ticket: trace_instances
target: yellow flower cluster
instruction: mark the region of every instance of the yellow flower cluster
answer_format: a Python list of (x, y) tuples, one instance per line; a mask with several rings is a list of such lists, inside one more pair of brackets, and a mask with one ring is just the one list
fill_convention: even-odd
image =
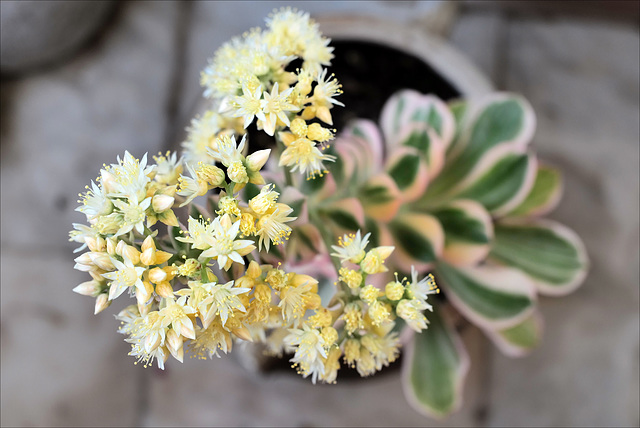
[(124, 158), (118, 158), (118, 163), (103, 167), (98, 178), (85, 193), (80, 195), (78, 211), (85, 215), (89, 224), (74, 224), (74, 230), (70, 232), (70, 240), (83, 244), (76, 252), (89, 248), (86, 252), (75, 259), (75, 269), (89, 273), (93, 279), (74, 288), (76, 292), (96, 298), (95, 313), (102, 311), (117, 297), (127, 290), (135, 294), (141, 306), (149, 299), (155, 287), (164, 290), (174, 272), (166, 264), (173, 254), (156, 249), (155, 235), (148, 229), (159, 221), (170, 226), (179, 226), (173, 209), (178, 178), (182, 170), (181, 162), (172, 153), (155, 157), (157, 165), (147, 166), (146, 154), (140, 161), (126, 151)]
[[(334, 137), (334, 131), (320, 124), (333, 125), (330, 109), (335, 105), (344, 105), (334, 98), (341, 93), (341, 87), (335, 76), (327, 76), (327, 71), (324, 67), (330, 65), (333, 48), (329, 47), (330, 39), (323, 37), (314, 21), (305, 13), (289, 8), (284, 8), (276, 11), (267, 18), (267, 30), (253, 29), (223, 45), (201, 74), (201, 83), (205, 88), (205, 96), (213, 100), (214, 108), (192, 122), (187, 139), (184, 143), (185, 157), (192, 163), (213, 161), (206, 148), (216, 150), (216, 138), (223, 135), (240, 134), (255, 121), (258, 127), (271, 136), (277, 136), (281, 152), (279, 164), (312, 178), (326, 172), (322, 162), (335, 160), (333, 156), (321, 152)], [(302, 67), (294, 71), (287, 71), (292, 61), (302, 60)]]

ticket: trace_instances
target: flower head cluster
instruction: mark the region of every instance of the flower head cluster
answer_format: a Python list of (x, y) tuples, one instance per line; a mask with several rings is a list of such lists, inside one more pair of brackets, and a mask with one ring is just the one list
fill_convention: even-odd
[(340, 291), (337, 296), (341, 306), (331, 311), (321, 306), (298, 327), (289, 329), (287, 336), (277, 336), (294, 355), (291, 360), (297, 369), (304, 377), (311, 376), (314, 383), (318, 379), (330, 383), (336, 382), (341, 356), (347, 364), (356, 368), (361, 376), (369, 376), (395, 360), (399, 354), (400, 343), (395, 327), (395, 318), (402, 318), (413, 330), (420, 331), (428, 327), (423, 311), (432, 307), (426, 303), (427, 296), (437, 291), (432, 275), (418, 282), (417, 272), (412, 269), (412, 280), (395, 281), (388, 284), (385, 291), (367, 283), (367, 276), (386, 272), (385, 259), (393, 252), (394, 247), (378, 247), (367, 250), (369, 234), (362, 237), (359, 231), (353, 235), (345, 235), (334, 248), (336, 256), (346, 265), (339, 270)]
[[(208, 111), (200, 118), (193, 120), (185, 146), (187, 160), (213, 163), (216, 159), (208, 149), (217, 151), (216, 138), (225, 135), (241, 133), (254, 122), (270, 136), (277, 136), (282, 151), (279, 164), (288, 168), (293, 172), (298, 171), (310, 178), (326, 173), (323, 162), (334, 161), (333, 156), (321, 152), (334, 137), (335, 131), (320, 124), (333, 125), (330, 109), (336, 105), (344, 105), (334, 98), (341, 93), (341, 87), (334, 75), (328, 76), (326, 66), (330, 65), (333, 48), (329, 46), (330, 39), (322, 36), (316, 23), (305, 13), (289, 8), (284, 8), (276, 11), (267, 18), (267, 30), (253, 29), (223, 45), (201, 74), (201, 83), (205, 88), (205, 96), (213, 100), (216, 111)], [(295, 60), (302, 60), (302, 68), (290, 72), (287, 67)]]

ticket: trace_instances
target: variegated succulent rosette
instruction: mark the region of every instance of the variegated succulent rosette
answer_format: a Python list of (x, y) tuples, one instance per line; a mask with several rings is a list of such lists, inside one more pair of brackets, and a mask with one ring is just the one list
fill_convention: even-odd
[[(542, 321), (536, 306), (538, 296), (562, 296), (575, 290), (582, 283), (588, 268), (588, 259), (582, 242), (572, 230), (554, 221), (541, 218), (559, 203), (562, 192), (561, 176), (557, 169), (539, 162), (529, 145), (535, 129), (535, 116), (529, 103), (519, 95), (496, 93), (480, 98), (447, 103), (432, 95), (424, 95), (412, 90), (403, 90), (393, 95), (385, 104), (378, 124), (368, 120), (355, 120), (341, 132), (328, 152), (337, 159), (327, 167), (331, 173), (310, 181), (296, 181), (298, 204), (305, 213), (307, 222), (298, 221), (287, 247), (286, 259), (305, 259), (322, 249), (326, 237), (360, 229), (370, 232), (372, 244), (396, 247), (389, 260), (393, 271), (407, 272), (412, 265), (421, 273), (433, 270), (447, 300), (463, 317), (480, 328), (508, 356), (523, 356), (538, 344), (542, 333)], [(468, 356), (449, 317), (444, 316), (435, 306), (428, 329), (412, 336), (403, 365), (405, 393), (414, 406), (430, 415), (445, 416), (460, 406), (463, 381), (468, 368)]]

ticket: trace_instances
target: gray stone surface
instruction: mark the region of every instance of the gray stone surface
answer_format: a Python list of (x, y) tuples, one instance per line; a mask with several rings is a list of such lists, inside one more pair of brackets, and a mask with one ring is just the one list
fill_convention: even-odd
[(560, 167), (565, 175), (565, 196), (557, 211), (550, 216), (573, 228), (584, 240), (592, 262), (592, 269), (583, 287), (573, 294), (560, 299), (542, 299), (540, 306), (547, 326), (543, 344), (531, 357), (513, 361), (496, 354), (492, 371), (490, 424), (497, 426), (631, 426), (640, 424), (638, 413), (638, 351), (639, 337), (638, 240), (639, 102), (638, 98), (639, 42), (637, 29), (580, 21), (545, 22), (518, 20), (509, 23), (505, 89), (521, 92), (531, 101), (538, 118), (538, 130), (533, 143), (541, 158)]
[(474, 426), (476, 410), (482, 403), (483, 360), (474, 358), (482, 355), (485, 340), (475, 329), (469, 328), (463, 335), (463, 340), (474, 360), (468, 376), (464, 399), (465, 409), (444, 421), (430, 420), (417, 413), (408, 405), (402, 393), (399, 371), (390, 372), (364, 379), (340, 379), (340, 372), (337, 385), (313, 385), (309, 379), (302, 379), (293, 372), (262, 375), (250, 372), (241, 367), (231, 355), (209, 361), (185, 361), (184, 365), (174, 364), (164, 373), (144, 373), (150, 377), (149, 411), (143, 419), (146, 426), (292, 426), (296, 427), (323, 426)]
[(48, 2), (32, 1), (13, 1), (7, 0), (0, 3), (0, 68), (3, 72), (16, 73), (27, 71), (40, 66), (56, 62), (67, 57), (79, 49), (97, 32), (107, 19), (115, 4), (114, 0), (99, 0), (88, 2), (61, 0)]
[(100, 46), (59, 69), (25, 79), (3, 82), (3, 118), (0, 183), (2, 194), (2, 213), (1, 240), (3, 245), (31, 248), (37, 244), (37, 251), (60, 247), (73, 248), (71, 244), (65, 244), (71, 223), (85, 220), (81, 214), (74, 212), (78, 193), (96, 176), (103, 163), (115, 163), (117, 154), (122, 156), (127, 148), (134, 155), (155, 154), (160, 150), (164, 137), (169, 86), (175, 53), (173, 33), (176, 5), (170, 2), (148, 3), (126, 4), (119, 22)]
[(72, 250), (77, 245), (66, 242), (71, 222), (83, 221), (83, 216), (73, 211), (78, 191), (95, 176), (103, 162), (112, 162), (127, 149), (138, 155), (159, 150), (163, 137), (169, 74), (174, 58), (173, 36), (175, 4), (166, 2), (151, 3), (139, 2), (126, 5), (121, 18), (101, 46), (57, 70), (20, 80), (2, 82), (1, 196), (2, 200), (1, 259), (2, 397), (1, 426), (59, 425), (94, 426), (135, 425), (138, 406), (140, 372), (126, 355), (129, 348), (115, 331), (118, 325), (111, 314), (118, 311), (116, 306), (94, 317), (92, 299), (71, 292), (71, 288), (90, 277), (73, 270)]

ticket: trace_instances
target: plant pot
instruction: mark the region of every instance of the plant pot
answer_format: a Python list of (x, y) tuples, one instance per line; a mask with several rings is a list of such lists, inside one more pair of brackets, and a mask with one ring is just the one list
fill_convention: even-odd
[[(457, 50), (446, 42), (421, 30), (415, 26), (404, 27), (398, 23), (361, 17), (340, 17), (318, 18), (322, 33), (332, 39), (331, 46), (335, 47), (333, 60), (329, 72), (336, 75), (343, 87), (344, 93), (338, 98), (346, 107), (331, 110), (338, 134), (351, 119), (362, 118), (377, 121), (384, 104), (392, 94), (401, 89), (414, 89), (422, 93), (431, 93), (446, 101), (462, 97), (476, 97), (492, 92), (492, 87), (487, 78)], [(232, 354), (238, 363), (252, 373), (284, 373), (296, 375), (286, 356), (282, 358), (265, 356), (263, 346), (254, 344), (240, 349)], [(446, 303), (443, 294), (438, 294), (439, 302), (460, 333), (480, 335), (476, 328), (466, 332), (469, 323)], [(253, 125), (248, 128), (250, 151), (271, 147), (274, 141), (263, 132), (258, 132)], [(340, 382), (362, 380), (356, 370), (343, 365), (340, 371)], [(377, 375), (392, 373), (398, 375), (401, 364), (401, 357)]]

